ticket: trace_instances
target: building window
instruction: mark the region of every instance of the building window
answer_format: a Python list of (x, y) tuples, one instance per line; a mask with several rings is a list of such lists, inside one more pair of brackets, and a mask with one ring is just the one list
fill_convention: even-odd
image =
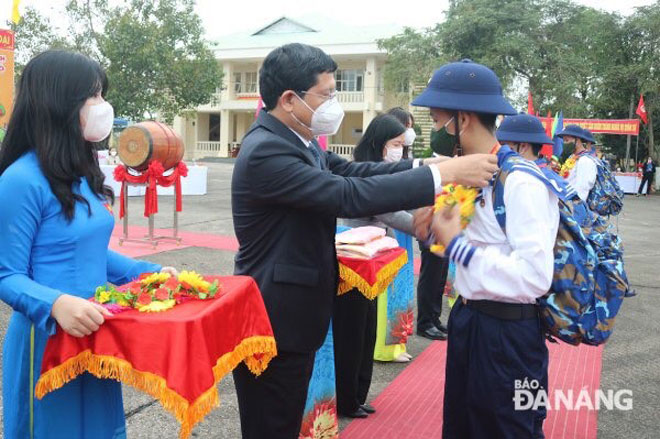
[(354, 69), (350, 70), (337, 70), (335, 75), (336, 83), (336, 90), (340, 92), (359, 92), (363, 91), (364, 70), (359, 70)]
[(234, 72), (234, 89), (235, 93), (257, 93), (258, 83), (258, 72)]
[(258, 82), (257, 77), (257, 72), (246, 72), (245, 75), (245, 84), (244, 93), (256, 93), (257, 91), (257, 86)]

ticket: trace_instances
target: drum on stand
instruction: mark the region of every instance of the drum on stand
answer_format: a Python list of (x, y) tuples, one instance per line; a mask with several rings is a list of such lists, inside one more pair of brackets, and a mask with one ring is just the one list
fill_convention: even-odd
[(120, 133), (118, 152), (119, 157), (126, 166), (138, 171), (143, 171), (147, 169), (151, 161), (156, 160), (160, 162), (165, 170), (171, 169), (181, 161), (185, 151), (182, 139), (172, 128), (162, 123), (154, 121), (145, 121), (131, 126)]

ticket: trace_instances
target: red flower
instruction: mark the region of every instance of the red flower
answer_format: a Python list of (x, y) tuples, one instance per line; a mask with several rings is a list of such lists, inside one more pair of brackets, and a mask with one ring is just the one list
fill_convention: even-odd
[(155, 297), (156, 299), (161, 301), (168, 300), (169, 298), (169, 291), (165, 288), (158, 288), (155, 292)]
[(132, 281), (118, 288), (118, 291), (124, 292), (129, 291), (133, 291), (134, 286), (135, 287), (139, 288), (140, 284), (140, 282), (138, 281)]
[(137, 302), (141, 305), (148, 305), (152, 302), (152, 298), (150, 294), (146, 293), (140, 293), (138, 297)]
[(406, 343), (408, 336), (412, 334), (413, 322), (413, 315), (412, 311), (408, 311), (399, 313), (396, 326), (391, 330), (391, 336), (398, 340), (400, 344), (401, 343)]
[(185, 282), (182, 281), (180, 284), (182, 288), (189, 291), (193, 290), (192, 286), (191, 286)]
[(179, 284), (178, 280), (174, 277), (170, 277), (162, 286), (171, 290), (175, 290), (178, 288)]

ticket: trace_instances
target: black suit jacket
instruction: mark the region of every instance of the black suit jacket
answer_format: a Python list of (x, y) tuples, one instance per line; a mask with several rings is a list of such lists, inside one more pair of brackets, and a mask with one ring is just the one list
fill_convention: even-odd
[(235, 259), (235, 275), (251, 275), (259, 285), (273, 328), (279, 351), (312, 352), (320, 347), (327, 332), (338, 282), (338, 272), (334, 240), (337, 217), (356, 218), (433, 204), (434, 188), (432, 173), (428, 167), (412, 168), (412, 161), (404, 161), (394, 164), (348, 162), (335, 154), (322, 151), (315, 142), (311, 145), (321, 154), (321, 169), (316, 165), (314, 156), (299, 138), (287, 126), (266, 111), (262, 111), (243, 139), (232, 177), (232, 208), (234, 228), (240, 247)]

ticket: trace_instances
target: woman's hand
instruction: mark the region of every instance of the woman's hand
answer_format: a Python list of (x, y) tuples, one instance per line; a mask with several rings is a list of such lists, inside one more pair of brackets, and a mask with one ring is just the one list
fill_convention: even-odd
[(430, 228), (433, 218), (433, 207), (424, 207), (416, 210), (413, 215), (413, 226), (415, 231), (415, 235), (419, 240), (423, 242), (427, 240), (429, 235)]
[(100, 325), (104, 323), (106, 317), (111, 317), (112, 315), (109, 311), (102, 306), (91, 302), (82, 298), (67, 294), (63, 294), (53, 303), (51, 314), (65, 332), (75, 337), (83, 337), (91, 334), (99, 329)]
[(173, 267), (165, 266), (167, 267), (162, 267), (161, 271), (159, 272), (163, 273), (167, 273), (175, 277), (178, 277), (179, 273), (177, 269)]
[(452, 206), (448, 206), (434, 214), (431, 226), (431, 230), (435, 237), (437, 245), (438, 243), (447, 248), (452, 239), (461, 233), (460, 214), (459, 204)]

